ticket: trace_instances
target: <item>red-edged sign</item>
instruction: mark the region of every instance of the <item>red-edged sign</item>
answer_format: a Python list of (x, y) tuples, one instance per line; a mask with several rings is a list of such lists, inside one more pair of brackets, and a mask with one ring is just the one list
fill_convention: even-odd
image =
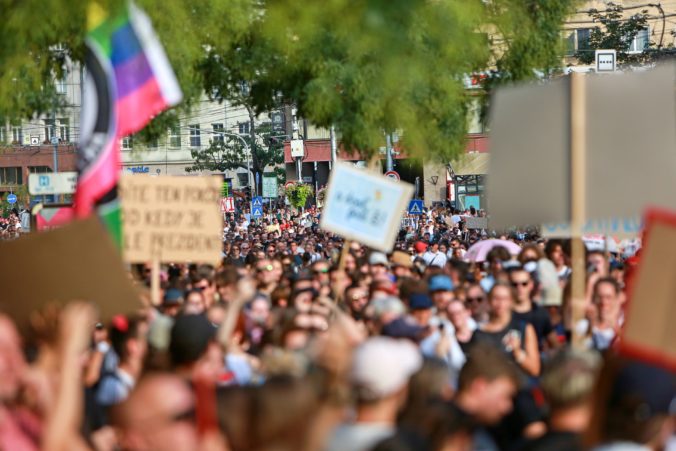
[(621, 352), (639, 359), (664, 366), (672, 370), (676, 370), (676, 330), (673, 326), (673, 320), (676, 314), (676, 304), (674, 300), (675, 285), (673, 276), (676, 269), (676, 213), (657, 209), (649, 209), (646, 214), (644, 220), (645, 237), (637, 270), (628, 287), (628, 301), (625, 307), (625, 320), (619, 343)]
[(221, 212), (226, 213), (235, 212), (235, 206), (234, 197), (224, 197), (220, 199), (220, 206)]
[(387, 177), (392, 179), (396, 181), (400, 181), (400, 176), (397, 172), (392, 170), (393, 171), (387, 171), (384, 175)]

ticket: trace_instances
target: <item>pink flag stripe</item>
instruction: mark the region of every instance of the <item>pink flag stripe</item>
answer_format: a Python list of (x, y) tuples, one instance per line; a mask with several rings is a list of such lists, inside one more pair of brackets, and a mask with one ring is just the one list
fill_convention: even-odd
[(168, 106), (165, 100), (161, 95), (160, 88), (155, 78), (151, 78), (145, 83), (127, 96), (117, 100), (118, 136), (123, 137), (136, 132), (142, 129), (147, 124), (148, 120), (167, 108)]
[(75, 203), (79, 217), (84, 217), (92, 213), (96, 206), (96, 202), (118, 184), (118, 173), (116, 169), (111, 170), (111, 168), (119, 168), (120, 162), (119, 141), (116, 139), (107, 144), (109, 147), (103, 152), (101, 158), (97, 160), (93, 167), (84, 173), (81, 173), (78, 182), (78, 186), (75, 197)]

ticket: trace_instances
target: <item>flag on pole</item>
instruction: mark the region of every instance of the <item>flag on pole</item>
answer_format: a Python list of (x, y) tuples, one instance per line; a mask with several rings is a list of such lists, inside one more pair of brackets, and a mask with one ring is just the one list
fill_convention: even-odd
[(115, 239), (119, 244), (121, 237), (120, 211), (117, 195), (117, 185), (120, 169), (119, 139), (143, 128), (155, 115), (181, 101), (182, 94), (170, 64), (146, 14), (130, 1), (126, 8), (115, 15), (111, 15), (97, 4), (91, 4), (88, 13), (85, 64), (87, 69), (82, 102), (81, 133), (78, 160), (79, 177), (75, 197), (75, 208), (77, 217), (85, 217), (97, 211)]

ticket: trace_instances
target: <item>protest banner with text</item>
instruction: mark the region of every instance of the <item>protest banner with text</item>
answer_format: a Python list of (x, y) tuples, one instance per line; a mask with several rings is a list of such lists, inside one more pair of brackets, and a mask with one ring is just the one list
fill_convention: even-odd
[(144, 262), (155, 259), (166, 262), (194, 262), (215, 263), (220, 260), (222, 248), (222, 217), (219, 210), (219, 203), (221, 196), (222, 180), (218, 177), (193, 177), (177, 176), (173, 177), (123, 176), (120, 181), (120, 195), (122, 202), (123, 226), (123, 252), (125, 260), (129, 262)]

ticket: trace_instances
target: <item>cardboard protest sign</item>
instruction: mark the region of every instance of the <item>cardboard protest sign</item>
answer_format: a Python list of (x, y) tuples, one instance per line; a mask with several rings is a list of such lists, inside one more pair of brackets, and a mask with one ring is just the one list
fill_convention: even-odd
[[(616, 237), (621, 239), (626, 238), (634, 238), (640, 236), (643, 225), (642, 218), (637, 216), (630, 218), (612, 218), (605, 220), (589, 220), (583, 225), (582, 234), (587, 235), (591, 234), (598, 235), (607, 235)], [(570, 238), (572, 235), (571, 225), (565, 222), (558, 224), (543, 224), (541, 228), (541, 236), (548, 238)]]
[(632, 285), (625, 314), (625, 321), (620, 344), (622, 351), (637, 358), (664, 365), (676, 371), (676, 329), (673, 325), (673, 321), (676, 316), (676, 280), (673, 276), (676, 272), (676, 214), (658, 210), (650, 210), (646, 216), (646, 238), (635, 280)]
[(0, 242), (0, 284), (2, 291), (0, 298), (0, 311), (7, 313), (22, 327), (32, 312), (46, 304), (55, 301), (65, 303), (74, 300), (92, 301), (98, 308), (101, 318), (105, 320), (118, 313), (133, 313), (141, 306), (139, 294), (132, 285), (117, 250), (97, 217), (82, 221), (76, 221), (57, 229), (28, 235), (13, 241)]
[[(582, 127), (575, 130), (585, 144), (584, 174), (579, 174), (584, 185), (585, 215), (583, 219), (630, 218), (640, 215), (646, 204), (676, 208), (676, 179), (673, 175), (676, 171), (676, 96), (663, 94), (673, 91), (676, 71), (674, 64), (666, 64), (650, 71), (610, 75), (585, 75), (583, 81), (585, 94), (581, 100), (586, 119)], [(551, 82), (498, 89), (491, 103), (490, 167), (487, 182), (488, 209), (491, 213), (491, 226), (498, 229), (518, 225), (571, 222), (572, 180), (576, 174), (571, 174), (571, 79), (560, 78)]]
[(469, 229), (486, 229), (488, 226), (488, 217), (480, 217), (464, 216), (463, 219), (468, 230)]
[(167, 176), (161, 177), (139, 176), (122, 176), (119, 185), (122, 207), (123, 229), (123, 251), (124, 259), (129, 262), (145, 262), (155, 259), (167, 262), (193, 262), (216, 263), (221, 259), (223, 219), (219, 210), (222, 182), (219, 177), (205, 177)]
[(401, 218), (413, 194), (413, 185), (393, 181), (389, 178), (359, 169), (343, 163), (337, 163), (332, 170), (326, 197), (326, 205), (322, 213), (320, 227), (325, 230), (330, 231), (346, 238), (354, 240), (381, 251), (388, 252), (392, 249), (396, 234), (399, 230)]

